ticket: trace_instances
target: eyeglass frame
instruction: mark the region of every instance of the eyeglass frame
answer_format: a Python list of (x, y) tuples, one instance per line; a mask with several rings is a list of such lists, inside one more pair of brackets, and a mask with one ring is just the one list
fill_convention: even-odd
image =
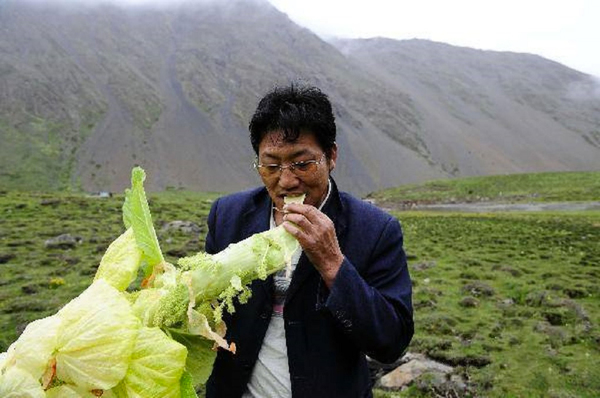
[[(279, 175), (281, 175), (285, 169), (289, 169), (294, 175), (299, 176), (295, 171), (297, 166), (302, 164), (310, 164), (314, 163), (318, 167), (326, 158), (326, 154), (323, 152), (319, 160), (314, 159), (292, 162), (286, 165), (282, 164), (272, 163), (259, 163), (257, 158), (253, 163), (253, 167), (255, 168), (259, 175), (261, 175), (259, 169), (262, 167), (267, 167), (274, 166), (278, 167)], [(271, 177), (277, 175), (277, 171), (273, 173), (264, 177)]]

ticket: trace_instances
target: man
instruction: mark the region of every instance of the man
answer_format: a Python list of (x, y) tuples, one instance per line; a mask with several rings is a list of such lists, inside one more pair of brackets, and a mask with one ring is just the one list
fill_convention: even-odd
[[(261, 100), (250, 124), (251, 142), (257, 155), (256, 168), (265, 187), (223, 197), (214, 203), (209, 215), (206, 251), (213, 254), (249, 236), (280, 224), (298, 239), (301, 249), (294, 258), (294, 272), (287, 276), (285, 270), (263, 281), (252, 283), (252, 298), (245, 305), (238, 305), (234, 314), (224, 317), (228, 327), (226, 339), (236, 343), (237, 353), (219, 351), (212, 374), (207, 385), (207, 397), (370, 397), (372, 393), (365, 355), (382, 362), (391, 362), (397, 359), (407, 347), (413, 335), (411, 284), (407, 268), (401, 229), (397, 220), (373, 206), (338, 190), (330, 174), (337, 162), (336, 127), (331, 105), (326, 95), (316, 88), (292, 86), (273, 90)], [(306, 194), (304, 204), (284, 204), (284, 197)]]

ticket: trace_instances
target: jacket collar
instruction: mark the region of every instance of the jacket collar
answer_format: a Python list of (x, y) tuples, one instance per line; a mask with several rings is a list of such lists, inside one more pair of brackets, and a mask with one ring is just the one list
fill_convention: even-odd
[(257, 233), (263, 232), (269, 229), (269, 222), (272, 209), (271, 200), (267, 192), (266, 188), (263, 187), (262, 189), (258, 189), (253, 196), (251, 204), (243, 214), (244, 219), (245, 231), (244, 237), (248, 237)]
[(328, 200), (323, 207), (322, 210), (333, 222), (335, 226), (338, 239), (342, 238), (346, 225), (346, 220), (344, 216), (345, 212), (344, 211), (345, 206), (339, 191), (335, 182), (331, 177), (330, 182), (332, 187), (330, 196)]

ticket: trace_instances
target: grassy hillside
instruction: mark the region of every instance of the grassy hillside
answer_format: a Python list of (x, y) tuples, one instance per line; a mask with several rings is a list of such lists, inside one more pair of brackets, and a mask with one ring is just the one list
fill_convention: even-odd
[(378, 202), (394, 204), (411, 202), (422, 203), (436, 203), (493, 201), (514, 203), (531, 201), (540, 202), (567, 201), (600, 201), (600, 171), (593, 172), (567, 172), (514, 174), (431, 181), (423, 184), (410, 184), (374, 193), (368, 196)]
[[(424, 353), (437, 360), (457, 367), (455, 371), (470, 383), (470, 391), (475, 395), (502, 397), (509, 396), (596, 396), (600, 388), (600, 287), (597, 282), (600, 275), (600, 213), (526, 214), (450, 214), (404, 212), (396, 214), (403, 223), (414, 291), (416, 334), (409, 350)], [(449, 396), (445, 386), (425, 386), (399, 396), (423, 396), (423, 390), (433, 389), (442, 396)]]
[[(121, 209), (124, 197), (103, 198), (69, 194), (0, 192), (0, 291), (0, 352), (4, 351), (30, 321), (52, 314), (64, 304), (83, 291), (91, 282), (101, 258), (109, 244), (124, 231)], [(168, 261), (175, 263), (178, 258), (202, 250), (204, 246), (205, 222), (211, 202), (216, 195), (175, 191), (148, 196), (162, 249)], [(187, 233), (177, 229), (163, 230), (164, 224), (176, 220), (189, 220), (197, 224), (200, 231)], [(70, 234), (77, 243), (70, 247), (46, 248), (45, 241), (63, 234)]]
[[(424, 212), (394, 212), (402, 222), (414, 290), (416, 333), (409, 349), (455, 367), (455, 373), (463, 377), (470, 395), (496, 397), (517, 396), (593, 397), (600, 391), (600, 287), (597, 282), (600, 275), (600, 212), (581, 212), (469, 214)], [(62, 194), (0, 192), (0, 351), (4, 351), (28, 322), (52, 313), (83, 290), (90, 282), (104, 250), (123, 230), (121, 219), (122, 197), (101, 198)], [(171, 191), (150, 195), (150, 204), (162, 248), (170, 261), (203, 248), (207, 213), (215, 194)], [(517, 197), (541, 197), (550, 200), (598, 200), (597, 194), (572, 194), (577, 187), (597, 185), (597, 173), (551, 175), (522, 175), (495, 177), (451, 181), (442, 192), (453, 192), (457, 199), (469, 197), (457, 194), (467, 185), (482, 196), (496, 198), (486, 186), (496, 186), (503, 180), (502, 192)], [(448, 385), (424, 379), (403, 392), (375, 390), (377, 397), (456, 396)], [(418, 192), (417, 200), (439, 199), (439, 183), (397, 189)], [(70, 248), (45, 248), (45, 240), (66, 233), (81, 239)], [(199, 226), (195, 231), (167, 230), (162, 226), (174, 220), (193, 221)], [(533, 180), (540, 183), (531, 190)]]
[[(600, 274), (600, 213), (596, 211), (580, 212), (468, 214), (405, 211), (393, 213), (402, 221), (414, 289), (416, 333), (409, 351), (425, 353), (430, 357), (452, 366), (467, 381), (468, 393), (474, 396), (557, 396), (593, 397), (600, 389), (600, 330), (600, 288), (596, 282)], [(600, 199), (600, 172), (583, 173), (554, 173), (509, 175), (460, 179), (405, 186), (372, 194), (377, 202), (392, 206), (404, 202), (430, 203), (454, 201), (588, 201)], [(457, 396), (451, 385), (429, 383), (425, 381), (401, 393), (377, 390), (376, 397), (427, 396)]]

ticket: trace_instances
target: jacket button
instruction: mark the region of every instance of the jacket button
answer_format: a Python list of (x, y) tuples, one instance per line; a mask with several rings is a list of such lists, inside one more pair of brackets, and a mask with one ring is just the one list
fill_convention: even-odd
[(253, 365), (248, 362), (244, 361), (241, 365), (244, 370), (247, 371), (251, 369)]

